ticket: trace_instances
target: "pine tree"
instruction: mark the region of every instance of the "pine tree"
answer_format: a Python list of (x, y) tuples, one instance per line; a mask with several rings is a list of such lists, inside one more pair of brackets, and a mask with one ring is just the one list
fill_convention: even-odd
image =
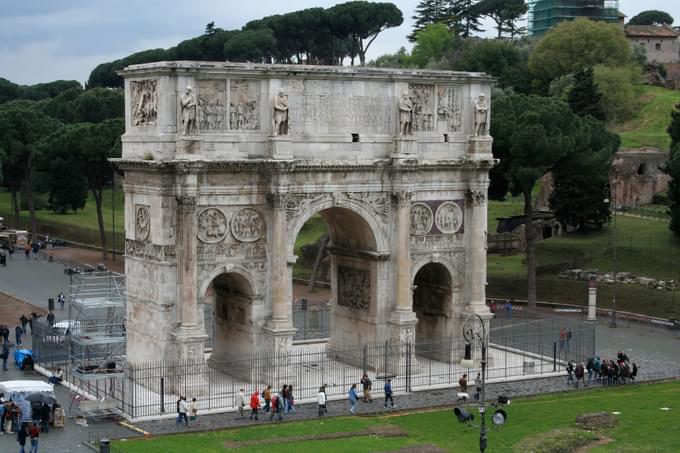
[(480, 20), (481, 14), (478, 9), (478, 1), (474, 0), (449, 0), (449, 14), (451, 18), (451, 24), (450, 29), (458, 36), (465, 38), (470, 37), (472, 33), (482, 31)]
[(671, 122), (667, 129), (667, 131), (671, 138), (671, 149), (672, 151), (679, 142), (680, 144), (680, 104), (677, 104), (674, 111), (671, 114)]
[(593, 79), (593, 68), (587, 68), (577, 72), (574, 76), (574, 84), (568, 95), (568, 102), (571, 109), (575, 114), (584, 117), (589, 115), (598, 120), (605, 121), (606, 117), (603, 109), (601, 103), (602, 94), (599, 92), (598, 88)]
[(414, 22), (412, 33), (407, 37), (410, 42), (415, 42), (417, 33), (423, 30), (426, 26), (434, 23), (443, 22), (448, 24), (449, 14), (449, 1), (445, 0), (422, 0), (415, 9)]

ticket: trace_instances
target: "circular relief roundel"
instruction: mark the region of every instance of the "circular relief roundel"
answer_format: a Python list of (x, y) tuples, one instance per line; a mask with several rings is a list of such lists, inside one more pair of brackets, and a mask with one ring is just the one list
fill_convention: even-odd
[(135, 236), (137, 240), (143, 241), (147, 239), (149, 235), (150, 231), (150, 219), (149, 208), (146, 206), (137, 206), (135, 216)]
[(430, 207), (423, 203), (416, 203), (411, 206), (411, 224), (410, 226), (411, 234), (416, 235), (425, 235), (429, 233), (432, 228), (433, 222), (433, 215)]
[(456, 233), (462, 225), (463, 213), (459, 206), (453, 202), (446, 202), (441, 204), (437, 210), (435, 216), (435, 223), (438, 229), (443, 233)]
[(199, 239), (205, 243), (215, 243), (223, 240), (227, 232), (227, 220), (225, 214), (220, 210), (216, 208), (207, 208), (199, 213), (197, 220), (198, 220), (198, 226), (197, 235)]
[(231, 230), (232, 234), (238, 241), (245, 242), (254, 242), (261, 238), (264, 233), (265, 226), (261, 216), (255, 209), (249, 208), (243, 208), (234, 214), (231, 221)]

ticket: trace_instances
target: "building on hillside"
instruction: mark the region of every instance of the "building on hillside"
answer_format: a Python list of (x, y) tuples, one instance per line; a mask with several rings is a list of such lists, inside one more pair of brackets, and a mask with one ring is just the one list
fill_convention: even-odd
[(529, 32), (532, 36), (542, 36), (554, 26), (561, 22), (574, 19), (580, 17), (590, 18), (589, 19), (611, 23), (620, 23), (620, 19), (619, 4), (618, 0), (529, 0), (528, 26)]
[(647, 63), (675, 63), (680, 62), (680, 32), (669, 26), (626, 25), (624, 29), (627, 39), (634, 45), (642, 47), (646, 53)]
[(649, 147), (632, 149), (623, 149), (616, 153), (611, 169), (609, 180), (613, 195), (613, 202), (615, 206), (623, 208), (636, 207), (652, 203), (654, 195), (664, 191), (668, 188), (669, 176), (661, 170), (668, 161), (668, 152)]

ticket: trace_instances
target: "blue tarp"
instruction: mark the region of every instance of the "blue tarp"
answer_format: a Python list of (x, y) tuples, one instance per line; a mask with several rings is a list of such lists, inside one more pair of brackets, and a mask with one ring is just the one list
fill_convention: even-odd
[(14, 351), (14, 358), (16, 366), (20, 369), (26, 356), (33, 356), (32, 350), (26, 349), (18, 349)]

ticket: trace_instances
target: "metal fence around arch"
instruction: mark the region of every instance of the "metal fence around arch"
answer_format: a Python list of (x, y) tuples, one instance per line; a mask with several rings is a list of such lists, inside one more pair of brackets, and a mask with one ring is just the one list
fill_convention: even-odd
[[(123, 377), (98, 381), (83, 381), (68, 367), (68, 354), (64, 350), (67, 339), (51, 335), (40, 327), (34, 331), (33, 340), (36, 362), (47, 369), (60, 367), (66, 371), (65, 378), (90, 397), (116, 399), (120, 411), (128, 418), (155, 417), (174, 413), (177, 397), (197, 398), (201, 410), (229, 410), (236, 407), (236, 398), (241, 387), (249, 394), (257, 388), (260, 392), (269, 384), (275, 392), (284, 384), (293, 385), (293, 394), (297, 402), (315, 401), (320, 386), (325, 385), (328, 398), (344, 398), (351, 384), (358, 382), (365, 371), (373, 381), (374, 396), (380, 399), (385, 379), (391, 379), (393, 390), (399, 394), (432, 388), (455, 386), (463, 372), (473, 375), (479, 371), (479, 363), (474, 369), (463, 369), (460, 365), (466, 345), (461, 335), (408, 343), (380, 343), (339, 345), (332, 342), (294, 345), (288, 354), (276, 355), (268, 351), (222, 359), (128, 363)], [(498, 317), (489, 322), (488, 379), (496, 380), (543, 375), (563, 371), (566, 360), (585, 361), (595, 353), (595, 329), (593, 325), (572, 319), (543, 319), (524, 316), (510, 319)], [(570, 333), (569, 344), (560, 344), (559, 331), (565, 327)], [(478, 347), (475, 351), (478, 360), (480, 352)]]

